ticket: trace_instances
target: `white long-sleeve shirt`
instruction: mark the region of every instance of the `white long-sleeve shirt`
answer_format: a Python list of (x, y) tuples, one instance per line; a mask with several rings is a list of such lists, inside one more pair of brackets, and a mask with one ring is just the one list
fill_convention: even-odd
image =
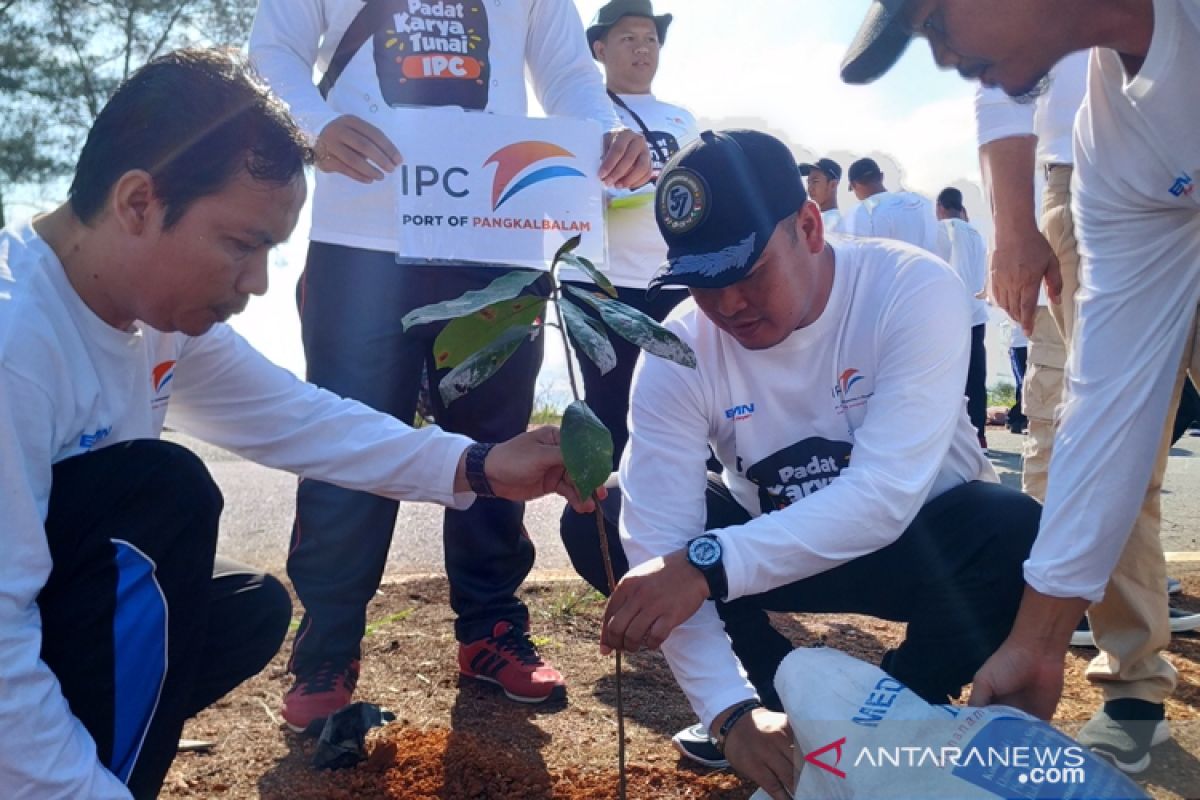
[(905, 242), (934, 254), (938, 252), (939, 229), (932, 202), (920, 195), (905, 191), (895, 192), (881, 192), (860, 202), (846, 223), (846, 232), (855, 236), (882, 238)]
[[(375, 32), (352, 58), (326, 99), (322, 98), (313, 80), (313, 68), (324, 74), (342, 36), (363, 5), (359, 0), (260, 0), (248, 46), (254, 63), (312, 139), (339, 115), (353, 114), (387, 131), (392, 106), (457, 106), (472, 110), (519, 116), (527, 115), (526, 66), (539, 103), (549, 115), (598, 120), (606, 132), (623, 127), (608, 98), (601, 75), (588, 50), (580, 15), (570, 0), (490, 0), (482, 2), (409, 3), (409, 13), (394, 14), (392, 29)], [(311, 240), (397, 253), (395, 181), (388, 179), (365, 186), (342, 175), (316, 171)], [(403, 155), (405, 142), (393, 142)], [(432, 115), (430, 124), (441, 124), (437, 115)]]
[(52, 568), (44, 526), (51, 490), (51, 466), (65, 459), (128, 440), (159, 438), (166, 417), (173, 427), (271, 467), (401, 500), (425, 500), (459, 508), (471, 504), (475, 495), (453, 492), (456, 467), (470, 440), (432, 428), (418, 430), (301, 381), (268, 361), (224, 324), (199, 337), (162, 333), (139, 323), (132, 332), (115, 329), (96, 316), (75, 293), (56, 255), (28, 224), (0, 232), (0, 510), (0, 757), (0, 792), (6, 800), (61, 798), (127, 798), (127, 789), (99, 762), (91, 736), (70, 710), (53, 673), (39, 657), (42, 633), (37, 598)]
[(1081, 263), (1074, 339), (1066, 367), (1067, 391), (1055, 444), (1040, 531), (1025, 569), (1026, 583), (1046, 595), (1099, 600), (1126, 545), (1144, 498), (1162, 436), (1183, 350), (1193, 330), (1200, 290), (1200, 147), (1196, 76), (1200, 71), (1200, 4), (1197, 0), (1153, 0), (1154, 30), (1149, 50), (1137, 75), (1128, 74), (1118, 52), (1100, 47), (1091, 52), (1087, 97), (1077, 120), (1072, 204)]
[(971, 325), (976, 326), (987, 323), (989, 316), (988, 303), (978, 297), (985, 287), (987, 279), (987, 249), (979, 232), (969, 223), (963, 220), (953, 218), (939, 221), (939, 247), (937, 254), (951, 266), (966, 288), (972, 310)]
[[(821, 317), (771, 349), (747, 351), (687, 301), (674, 312), (666, 325), (694, 349), (699, 364), (694, 371), (654, 357), (643, 357), (634, 378), (630, 416), (630, 441), (621, 465), (622, 504), (621, 537), (631, 566), (678, 550), (704, 530), (707, 446), (725, 466), (725, 478), (735, 499), (755, 519), (717, 532), (723, 548), (729, 600), (770, 590), (825, 571), (882, 548), (898, 538), (927, 500), (971, 479), (995, 480), (995, 473), (982, 454), (961, 397), (969, 356), (969, 311), (961, 283), (939, 259), (907, 245), (875, 240), (847, 239), (831, 242), (836, 260), (833, 290)], [(708, 726), (719, 711), (753, 695), (712, 602), (671, 633), (662, 650), (700, 719)]]

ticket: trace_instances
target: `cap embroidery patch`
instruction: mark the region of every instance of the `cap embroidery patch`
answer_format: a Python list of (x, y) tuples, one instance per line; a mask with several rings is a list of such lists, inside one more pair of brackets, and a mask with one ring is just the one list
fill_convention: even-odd
[(709, 206), (709, 193), (706, 181), (701, 175), (687, 168), (682, 167), (671, 171), (662, 183), (659, 191), (657, 207), (658, 217), (662, 225), (675, 234), (684, 234), (696, 228), (706, 217)]

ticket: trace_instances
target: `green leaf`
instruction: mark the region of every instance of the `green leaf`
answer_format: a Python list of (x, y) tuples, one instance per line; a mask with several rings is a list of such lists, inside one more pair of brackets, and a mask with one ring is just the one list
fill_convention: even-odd
[(612, 298), (617, 298), (618, 294), (616, 289), (607, 276), (602, 273), (592, 262), (585, 258), (571, 254), (563, 254), (562, 261), (575, 267), (586, 274), (596, 285)]
[(537, 271), (519, 270), (507, 272), (483, 289), (467, 292), (455, 299), (418, 308), (405, 315), (402, 320), (405, 331), (414, 326), (443, 320), (460, 318), (484, 309), (497, 303), (517, 297), (522, 291), (545, 273)]
[(545, 311), (547, 299), (526, 295), (499, 302), (468, 316), (451, 321), (438, 336), (434, 343), (436, 369), (455, 368), (472, 354), (480, 350), (513, 326), (531, 326)]
[(565, 409), (561, 430), (561, 448), (567, 472), (582, 496), (586, 498), (592, 496), (598, 487), (604, 484), (610, 476), (612, 467), (613, 445), (611, 434), (586, 404), (576, 400)]
[(494, 375), (525, 341), (540, 333), (541, 327), (528, 328), (516, 326), (511, 328), (484, 348), (473, 354), (452, 370), (439, 382), (439, 391), (443, 401), (447, 406)]
[(696, 368), (697, 364), (695, 355), (691, 348), (674, 334), (643, 313), (621, 302), (609, 299), (597, 294), (582, 291), (574, 287), (566, 287), (570, 293), (586, 302), (599, 312), (604, 322), (617, 334), (645, 351), (685, 367)]
[(553, 264), (557, 264), (561, 260), (568, 254), (572, 253), (580, 244), (582, 240), (582, 234), (577, 234), (566, 241), (556, 252), (553, 262)]
[(570, 301), (565, 301), (559, 304), (566, 326), (576, 345), (597, 367), (603, 376), (617, 366), (617, 356), (601, 323), (585, 314), (580, 308)]

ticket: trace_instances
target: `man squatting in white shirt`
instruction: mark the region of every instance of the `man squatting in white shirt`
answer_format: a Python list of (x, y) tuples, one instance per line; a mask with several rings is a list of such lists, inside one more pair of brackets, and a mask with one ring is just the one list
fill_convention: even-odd
[[(1144, 551), (1140, 580), (1148, 591), (1165, 592), (1166, 574), (1159, 542), (1131, 538), (1164, 436), (1166, 418), (1178, 405), (1183, 363), (1196, 370), (1195, 312), (1200, 295), (1200, 193), (1195, 191), (1200, 161), (1195, 76), (1200, 70), (1200, 1), (1178, 0), (875, 0), (843, 66), (842, 77), (851, 84), (873, 81), (893, 65), (914, 34), (928, 38), (936, 62), (1017, 97), (1035, 92), (1053, 67), (1070, 53), (1091, 49), (1087, 96), (1075, 122), (1072, 209), (1081, 263), (1073, 338), (1067, 361), (1067, 399), (1060, 411), (1040, 532), (1025, 571), (1027, 587), (1011, 636), (975, 677), (972, 703), (1008, 703), (1050, 719), (1061, 696), (1065, 650), (1082, 612), (1105, 597), (1115, 568), (1131, 547)], [(1059, 289), (1046, 259), (1008, 260), (1009, 268), (992, 276), (993, 293), (1002, 306), (1029, 330), (1041, 281), (1049, 278), (1053, 296)], [(1140, 747), (1152, 740), (1162, 721), (1150, 718), (1125, 726)]]
[(309, 150), (285, 109), (235, 56), (213, 51), (178, 51), (151, 62), (122, 85), (97, 117), (79, 159), (68, 202), (52, 212), (0, 232), (0, 666), (0, 786), (6, 799), (156, 797), (185, 721), (261, 669), (273, 656), (287, 631), (292, 607), (278, 580), (215, 555), (222, 496), (200, 459), (179, 445), (158, 440), (165, 424), (266, 465), (384, 496), (466, 508), (479, 496), (495, 494), (521, 501), (556, 489), (568, 495), (554, 429), (542, 429), (490, 448), (436, 428), (413, 429), (395, 419), (301, 381), (260, 355), (223, 322), (267, 289), (269, 251), (290, 235), (303, 203)]
[[(960, 280), (937, 257), (903, 243), (825, 237), (820, 210), (808, 200), (792, 155), (782, 142), (755, 131), (706, 132), (670, 162), (657, 187), (656, 217), (668, 246), (668, 262), (651, 286), (685, 285), (693, 296), (668, 317), (667, 326), (691, 346), (699, 362), (696, 370), (644, 357), (635, 374), (630, 416), (631, 437), (619, 471), (623, 499), (618, 542), (631, 565), (605, 610), (602, 650), (661, 648), (691, 704), (737, 771), (780, 799), (792, 782), (792, 738), (772, 684), (775, 671), (793, 645), (768, 622), (767, 610), (860, 613), (908, 623), (906, 640), (883, 658), (883, 667), (932, 703), (953, 698), (1007, 635), (1023, 589), (1020, 568), (1036, 532), (1038, 503), (998, 483), (965, 413), (962, 395), (968, 360), (969, 306)], [(705, 471), (709, 445), (725, 469), (720, 478)]]

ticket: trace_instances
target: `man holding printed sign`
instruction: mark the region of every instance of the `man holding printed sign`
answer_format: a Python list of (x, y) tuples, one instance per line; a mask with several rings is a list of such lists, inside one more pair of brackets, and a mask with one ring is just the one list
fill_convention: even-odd
[[(400, 319), (413, 309), (482, 288), (499, 276), (492, 251), (465, 253), (450, 260), (415, 256), (431, 239), (403, 234), (398, 203), (416, 191), (419, 168), (404, 156), (408, 131), (398, 116), (411, 114), (427, 130), (486, 130), (489, 119), (480, 113), (451, 117), (445, 106), (522, 117), (527, 114), (526, 65), (539, 101), (550, 115), (597, 121), (605, 132), (598, 179), (617, 188), (636, 188), (651, 176), (645, 140), (620, 125), (587, 50), (581, 21), (570, 0), (495, 0), (486, 4), (388, 0), (261, 0), (250, 39), (250, 52), (257, 66), (315, 142), (318, 172), (308, 258), (298, 294), (309, 381), (409, 421), (413, 418), (422, 371), (439, 369), (432, 346), (440, 326), (428, 325), (405, 334)], [(397, 504), (307, 480), (300, 485), (288, 570), (306, 610), (289, 666), (297, 681), (285, 698), (283, 716), (291, 728), (305, 730), (351, 700), (357, 676), (366, 605), (379, 585), (396, 516)], [(528, 612), (514, 594), (533, 564), (534, 549), (524, 531), (522, 504), (490, 499), (445, 515), (447, 565), (462, 674), (496, 683), (514, 700), (538, 702), (566, 693), (561, 675), (541, 659), (528, 636)], [(526, 429), (542, 350), (540, 341), (523, 344), (495, 379), (446, 409), (434, 393), (434, 410), (442, 427), (488, 441), (502, 441)], [(436, 184), (421, 187), (432, 198), (464, 191), (459, 170), (491, 174), (505, 194), (541, 168), (568, 170), (554, 143), (528, 142), (532, 146), (488, 165), (461, 163), (447, 151)], [(495, 218), (535, 219), (510, 213), (489, 193)], [(536, 281), (526, 292), (545, 296), (546, 281)], [(531, 200), (540, 187), (532, 187), (511, 202)], [(318, 87), (311, 82), (314, 64), (324, 75)]]
[[(600, 8), (586, 32), (594, 57), (604, 68), (608, 93), (623, 123), (646, 137), (655, 178), (673, 155), (700, 136), (695, 119), (687, 109), (658, 99), (651, 88), (658, 70), (660, 52), (673, 18), (671, 14), (655, 15), (651, 0), (613, 0)], [(660, 322), (687, 296), (686, 290), (668, 289), (652, 297), (646, 287), (666, 257), (666, 245), (655, 223), (653, 208), (655, 185), (651, 183), (637, 189), (616, 189), (609, 192), (607, 223), (608, 249), (605, 273), (617, 289), (618, 299)], [(640, 349), (630, 343), (618, 339), (612, 342), (617, 357), (616, 366), (603, 375), (588, 359), (579, 364), (589, 405), (613, 435), (613, 469), (617, 467), (628, 438), (626, 421), (631, 380)], [(598, 290), (588, 277), (575, 270), (563, 270), (563, 277), (590, 291)]]

